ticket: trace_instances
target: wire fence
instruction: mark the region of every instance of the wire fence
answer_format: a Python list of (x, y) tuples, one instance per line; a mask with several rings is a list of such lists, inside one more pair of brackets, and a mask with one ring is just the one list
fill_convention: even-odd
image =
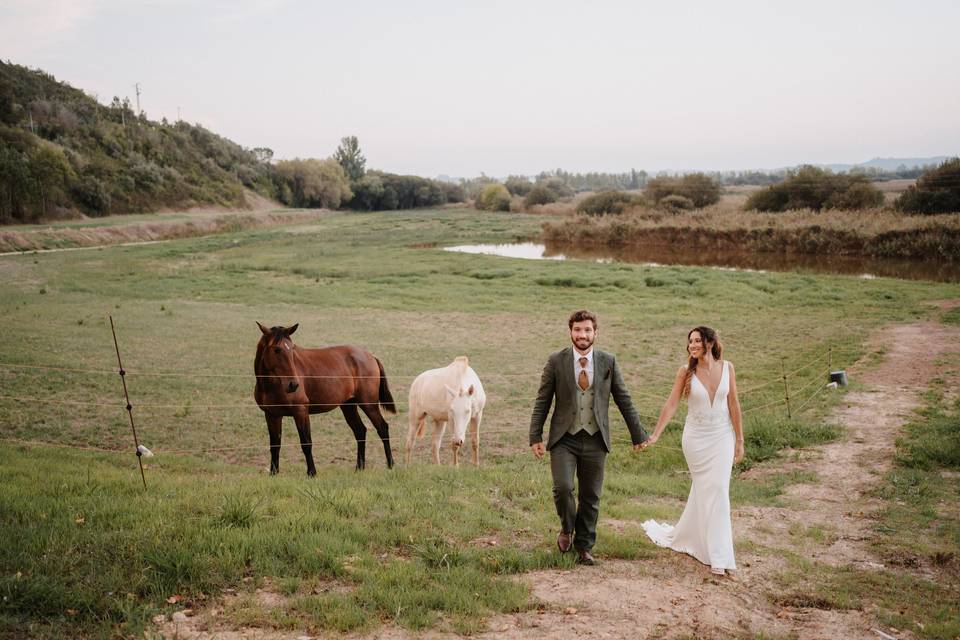
[[(331, 409), (341, 406), (355, 406), (380, 405), (380, 402), (258, 404), (252, 401), (221, 403), (214, 402), (196, 403), (191, 399), (179, 402), (137, 402), (135, 408), (127, 394), (127, 377), (180, 379), (253, 379), (274, 377), (229, 372), (149, 370), (125, 370), (120, 362), (120, 346), (115, 343), (119, 369), (68, 367), (49, 364), (29, 364), (0, 362), (0, 373), (17, 376), (20, 372), (81, 374), (85, 376), (119, 375), (123, 383), (124, 396), (122, 401), (0, 394), (0, 400), (37, 407), (46, 406), (123, 413), (128, 415), (134, 436), (135, 452), (142, 469), (142, 456), (147, 449), (141, 447), (133, 422), (133, 409), (153, 418), (172, 412), (176, 417), (184, 417), (195, 412), (222, 414), (230, 409), (243, 411), (292, 407)], [(765, 382), (740, 390), (738, 396), (751, 400), (754, 396), (761, 403), (741, 409), (743, 415), (771, 410), (784, 405), (790, 416), (791, 399), (797, 404), (796, 413), (802, 412), (828, 386), (822, 374), (829, 378), (833, 363), (832, 347), (825, 347), (812, 357), (805, 358), (802, 364)], [(153, 446), (158, 455), (193, 455), (233, 453), (284, 447), (301, 447), (300, 442), (280, 444), (180, 447)], [(129, 450), (49, 441), (3, 437), (0, 442), (20, 446), (49, 447), (103, 453), (129, 455)], [(514, 422), (508, 424), (498, 421), (498, 428), (488, 429), (481, 427), (480, 438), (522, 437), (525, 446), (530, 423)], [(380, 441), (373, 430), (368, 429), (367, 435), (358, 439), (349, 435), (319, 435), (311, 438), (311, 446), (327, 443), (348, 444)], [(485, 374), (482, 379), (509, 381), (520, 379), (539, 381), (541, 371), (527, 373), (495, 372)], [(642, 391), (630, 393), (639, 402), (665, 403), (667, 396)], [(399, 380), (413, 380), (418, 374), (393, 374), (388, 377), (395, 389), (405, 389), (410, 385), (394, 384)], [(347, 375), (307, 375), (298, 377), (302, 379), (333, 379), (366, 377)], [(658, 422), (659, 414), (639, 412), (639, 416), (651, 424)], [(471, 435), (467, 435), (463, 456), (465, 460), (469, 460)], [(427, 443), (418, 447), (421, 456), (432, 450), (432, 445)], [(680, 451), (680, 448), (658, 443), (656, 448)], [(406, 433), (401, 438), (391, 437), (389, 442), (406, 441)], [(782, 398), (773, 386), (783, 384)], [(620, 437), (613, 437), (612, 442), (631, 442)], [(680, 419), (672, 418), (667, 424), (680, 424)], [(529, 455), (524, 448), (517, 455)]]

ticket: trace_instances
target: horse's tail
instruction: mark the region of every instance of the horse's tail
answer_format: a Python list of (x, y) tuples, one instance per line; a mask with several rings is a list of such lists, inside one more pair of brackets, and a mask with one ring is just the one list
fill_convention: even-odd
[(395, 402), (389, 389), (385, 372), (382, 363), (375, 357), (380, 371), (379, 394), (379, 403), (386, 411), (393, 414), (397, 413)]

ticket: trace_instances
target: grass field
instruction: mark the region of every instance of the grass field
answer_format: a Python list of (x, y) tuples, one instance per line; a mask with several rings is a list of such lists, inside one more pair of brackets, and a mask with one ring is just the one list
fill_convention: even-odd
[[(443, 245), (524, 240), (537, 235), (544, 217), (444, 210), (409, 213), (335, 214), (306, 222), (147, 245), (0, 257), (0, 313), (6, 330), (0, 351), (0, 534), (0, 635), (72, 636), (64, 621), (90, 636), (139, 634), (154, 613), (201, 603), (229, 588), (245, 593), (264, 584), (284, 595), (284, 606), (268, 610), (250, 598), (238, 600), (230, 615), (240, 623), (282, 628), (370, 629), (384, 623), (476, 632), (491, 613), (533, 606), (511, 574), (568, 563), (552, 551), (555, 527), (548, 468), (527, 453), (527, 424), (541, 366), (549, 353), (567, 345), (566, 316), (586, 306), (600, 315), (599, 346), (616, 353), (638, 407), (650, 425), (681, 361), (686, 330), (701, 322), (717, 327), (737, 368), (746, 416), (748, 467), (784, 447), (827, 441), (838, 433), (820, 419), (835, 396), (819, 395), (790, 421), (783, 414), (780, 373), (805, 367), (789, 378), (795, 408), (815, 390), (825, 374), (828, 346), (838, 367), (877, 347), (864, 340), (878, 326), (930, 315), (929, 300), (960, 296), (958, 285), (877, 279), (577, 262), (528, 261), (444, 252)], [(387, 471), (379, 441), (368, 443), (368, 470), (354, 473), (355, 442), (338, 412), (312, 418), (318, 478), (308, 480), (292, 423), (286, 423), (280, 477), (268, 477), (267, 429), (252, 399), (252, 360), (259, 333), (254, 320), (268, 325), (301, 323), (294, 341), (304, 346), (354, 342), (373, 351), (383, 362), (401, 413), (390, 419), (397, 454), (406, 435), (406, 388), (418, 372), (467, 354), (488, 390), (479, 469), (428, 466), (426, 441), (419, 444), (415, 465)], [(629, 452), (621, 419), (613, 414), (616, 449), (609, 460), (602, 515), (627, 521), (674, 516), (688, 488), (676, 425), (657, 449), (640, 455)], [(107, 316), (114, 316), (141, 442), (158, 454), (146, 462), (147, 490), (140, 485)], [(623, 533), (601, 524), (597, 549), (601, 558), (643, 558), (654, 551), (632, 528)], [(786, 474), (733, 482), (734, 504), (770, 504), (792, 477)], [(41, 441), (63, 446), (25, 445), (12, 440)]]

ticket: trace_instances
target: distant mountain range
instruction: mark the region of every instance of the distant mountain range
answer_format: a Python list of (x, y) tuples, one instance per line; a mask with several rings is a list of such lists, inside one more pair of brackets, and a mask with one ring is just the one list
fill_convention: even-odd
[(902, 168), (909, 169), (933, 165), (937, 166), (950, 159), (950, 156), (933, 156), (935, 157), (907, 158), (899, 158), (895, 157), (885, 158), (878, 157), (858, 164), (818, 164), (816, 166), (836, 172), (846, 172), (855, 169), (878, 169), (884, 171), (896, 171)]

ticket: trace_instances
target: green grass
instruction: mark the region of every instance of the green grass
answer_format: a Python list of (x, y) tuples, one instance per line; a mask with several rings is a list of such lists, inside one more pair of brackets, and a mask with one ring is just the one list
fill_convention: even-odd
[(945, 312), (941, 317), (942, 321), (947, 324), (960, 324), (960, 307), (953, 307)]
[[(333, 215), (313, 222), (142, 246), (0, 258), (0, 313), (5, 329), (0, 349), (0, 437), (117, 450), (111, 453), (0, 442), (0, 594), (0, 633), (63, 637), (66, 621), (91, 638), (142, 633), (152, 614), (185, 606), (165, 604), (174, 593), (195, 604), (230, 587), (248, 595), (234, 603), (233, 623), (324, 631), (369, 630), (383, 623), (470, 632), (482, 629), (488, 615), (529, 607), (526, 590), (509, 575), (571, 564), (554, 552), (555, 523), (547, 464), (533, 460), (526, 447), (530, 406), (546, 355), (568, 344), (565, 321), (572, 309), (588, 307), (600, 314), (599, 346), (616, 354), (645, 423), (651, 426), (681, 361), (687, 329), (703, 322), (720, 328), (726, 356), (736, 363), (746, 419), (748, 467), (790, 448), (828, 441), (838, 433), (820, 418), (838, 396), (822, 393), (791, 420), (775, 402), (782, 397), (781, 356), (790, 371), (833, 350), (834, 366), (846, 366), (870, 348), (865, 339), (877, 326), (929, 316), (928, 300), (960, 296), (957, 285), (889, 280), (580, 262), (539, 262), (443, 252), (438, 246), (527, 239), (537, 234), (543, 217), (448, 210), (410, 213)], [(379, 441), (368, 443), (366, 472), (354, 473), (355, 444), (339, 413), (312, 417), (318, 477), (308, 480), (292, 423), (286, 422), (280, 477), (268, 477), (267, 429), (252, 399), (252, 359), (259, 333), (254, 320), (270, 325), (300, 323), (297, 344), (357, 343), (383, 360), (401, 415), (390, 418), (394, 450), (401, 460), (408, 384), (417, 373), (466, 353), (484, 381), (489, 405), (484, 418), (480, 469), (429, 466), (427, 441), (418, 442), (414, 465), (386, 471)], [(615, 451), (609, 458), (601, 517), (631, 521), (678, 516), (689, 487), (676, 424), (671, 426), (655, 449), (638, 454), (628, 450), (625, 428), (614, 410)], [(158, 454), (145, 459), (147, 490), (140, 484), (107, 317), (116, 323), (140, 440)], [(597, 551), (602, 558), (646, 558), (655, 552), (633, 526), (620, 532), (601, 521)], [(786, 485), (811, 478), (784, 473), (759, 480), (733, 479), (734, 505), (775, 504)], [(825, 381), (826, 363), (820, 362), (788, 377), (795, 409)], [(249, 593), (259, 584), (287, 598), (280, 608), (265, 607)], [(54, 366), (21, 370), (8, 364)]]

